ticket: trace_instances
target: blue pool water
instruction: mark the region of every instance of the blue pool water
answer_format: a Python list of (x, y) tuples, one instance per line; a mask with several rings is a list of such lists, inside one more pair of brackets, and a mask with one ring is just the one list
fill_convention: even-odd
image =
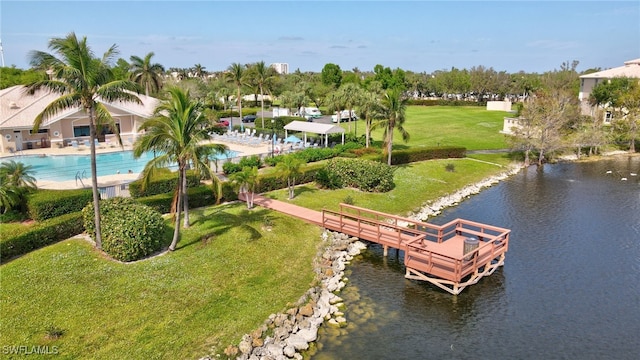
[[(91, 177), (90, 159), (90, 155), (61, 155), (35, 156), (26, 155), (7, 158), (2, 159), (2, 162), (12, 160), (31, 166), (35, 178), (39, 181), (62, 181), (75, 180), (77, 174), (87, 179)], [(98, 176), (113, 175), (120, 173), (125, 174), (130, 171), (134, 173), (141, 173), (148, 161), (154, 158), (154, 153), (144, 153), (139, 159), (133, 159), (133, 151), (121, 151), (119, 152), (96, 154)], [(230, 150), (226, 155), (219, 155), (217, 159), (225, 159), (235, 157), (238, 153)]]

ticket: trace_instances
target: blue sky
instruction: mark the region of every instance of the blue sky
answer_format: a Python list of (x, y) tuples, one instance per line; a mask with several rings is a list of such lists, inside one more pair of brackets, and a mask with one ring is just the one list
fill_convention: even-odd
[(624, 61), (640, 58), (640, 1), (352, 1), (54, 1), (0, 1), (0, 33), (6, 66), (29, 67), (28, 54), (31, 50), (48, 51), (48, 39), (74, 32), (79, 36), (85, 36), (96, 55), (102, 55), (113, 43), (119, 47), (120, 57), (128, 60), (131, 55), (143, 56), (150, 52), (156, 53), (152, 60), (166, 67), (190, 67), (199, 63), (209, 71), (225, 70), (232, 63), (287, 62), (292, 70), (319, 72), (326, 63), (336, 63), (344, 70), (372, 70), (376, 64), (418, 72), (483, 65), (497, 70), (539, 72), (557, 69), (565, 61), (580, 60), (578, 71), (594, 67), (609, 68), (623, 65)]

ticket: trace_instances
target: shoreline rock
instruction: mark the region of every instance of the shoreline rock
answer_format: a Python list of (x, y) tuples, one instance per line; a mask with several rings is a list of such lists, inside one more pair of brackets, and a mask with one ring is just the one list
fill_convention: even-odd
[[(261, 327), (248, 334), (243, 335), (241, 342), (237, 345), (230, 345), (223, 351), (227, 357), (242, 360), (250, 360), (271, 359), (275, 360), (298, 359), (303, 359), (301, 352), (307, 350), (317, 339), (319, 327), (324, 323), (338, 327), (345, 327), (347, 322), (341, 309), (343, 301), (336, 293), (346, 286), (347, 279), (344, 274), (344, 270), (347, 264), (367, 246), (357, 238), (340, 233), (326, 230), (322, 233), (323, 241), (314, 262), (314, 269), (319, 281), (319, 285), (312, 287), (297, 301), (296, 305), (283, 313), (271, 314)], [(211, 360), (211, 356), (202, 358), (199, 360)]]

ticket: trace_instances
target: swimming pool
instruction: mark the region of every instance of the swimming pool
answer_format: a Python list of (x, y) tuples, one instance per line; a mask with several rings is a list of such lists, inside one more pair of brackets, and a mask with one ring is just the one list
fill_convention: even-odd
[[(35, 155), (23, 155), (5, 158), (0, 161), (5, 162), (11, 160), (32, 166), (33, 173), (37, 181), (64, 181), (75, 180), (77, 174), (83, 178), (91, 178), (91, 159), (89, 155), (49, 155), (45, 156)], [(125, 174), (130, 171), (133, 173), (141, 173), (148, 161), (153, 159), (154, 155), (152, 152), (144, 153), (139, 159), (133, 159), (133, 151), (121, 151), (117, 152), (96, 154), (97, 168), (97, 176), (102, 176), (119, 174)], [(222, 160), (238, 156), (239, 152), (229, 151), (226, 155), (219, 155), (215, 158)]]

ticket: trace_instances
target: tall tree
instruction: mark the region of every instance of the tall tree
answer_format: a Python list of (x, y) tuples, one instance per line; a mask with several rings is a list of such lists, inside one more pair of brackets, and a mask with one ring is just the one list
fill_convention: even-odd
[(275, 75), (274, 69), (266, 65), (264, 61), (261, 61), (254, 64), (251, 69), (252, 76), (259, 87), (261, 100), (261, 114), (262, 128), (266, 127), (265, 126), (264, 121), (264, 100), (265, 88), (269, 83), (269, 82)]
[(293, 199), (295, 195), (295, 188), (296, 180), (302, 173), (302, 168), (304, 164), (303, 160), (296, 157), (290, 156), (285, 156), (281, 162), (276, 165), (276, 173), (282, 178), (287, 179), (288, 189), (288, 199)]
[(364, 92), (359, 107), (359, 112), (364, 120), (365, 124), (365, 147), (369, 148), (370, 144), (371, 132), (375, 120), (380, 120), (382, 117), (380, 102), (380, 95), (375, 93), (369, 92)]
[(360, 104), (361, 100), (362, 91), (360, 87), (356, 84), (352, 83), (347, 83), (340, 88), (339, 95), (342, 99), (342, 103), (349, 112), (348, 128), (348, 132), (351, 132), (351, 123), (352, 119), (353, 109)]
[(340, 68), (340, 66), (332, 63), (326, 63), (321, 72), (321, 78), (323, 84), (331, 86), (335, 89), (337, 89), (340, 87), (342, 80), (342, 71)]
[(579, 114), (578, 101), (574, 93), (564, 90), (555, 89), (536, 93), (535, 97), (526, 103), (521, 115), (520, 129), (515, 129), (515, 137), (525, 151), (525, 166), (529, 165), (529, 153), (534, 149), (538, 154), (537, 164), (541, 169), (549, 153), (556, 151), (564, 146), (564, 133), (570, 123), (575, 122)]
[(145, 91), (145, 95), (149, 96), (150, 94), (158, 92), (162, 88), (163, 82), (162, 74), (164, 73), (164, 67), (160, 64), (151, 62), (151, 58), (155, 55), (152, 51), (144, 57), (144, 59), (137, 56), (130, 56), (131, 76), (131, 80), (141, 86)]
[(193, 74), (195, 77), (202, 78), (206, 75), (205, 67), (204, 67), (200, 64), (198, 63), (194, 65), (192, 69), (193, 70)]
[(398, 88), (390, 88), (383, 94), (381, 105), (381, 111), (383, 120), (376, 122), (374, 127), (384, 127), (383, 139), (383, 154), (387, 154), (387, 164), (391, 166), (391, 154), (393, 146), (393, 135), (394, 131), (398, 131), (404, 142), (409, 141), (409, 133), (404, 129), (405, 115), (407, 107), (407, 99), (402, 96), (402, 91)]
[(175, 215), (175, 225), (173, 239), (169, 249), (175, 250), (180, 234), (180, 224), (181, 210), (184, 211), (184, 228), (189, 227), (189, 208), (188, 203), (186, 170), (191, 169), (212, 179), (219, 200), (220, 191), (218, 179), (210, 167), (210, 155), (227, 151), (226, 146), (219, 144), (212, 146), (201, 143), (209, 139), (208, 128), (209, 122), (202, 112), (203, 108), (202, 103), (191, 99), (188, 92), (174, 86), (168, 90), (169, 98), (161, 103), (155, 110), (154, 117), (144, 122), (139, 129), (143, 134), (134, 145), (134, 157), (138, 158), (143, 154), (150, 151), (155, 151), (158, 155), (147, 163), (142, 173), (143, 184), (148, 184), (158, 168), (163, 168), (173, 164), (177, 164), (178, 170), (178, 182), (176, 187), (172, 209)]
[(410, 136), (404, 127), (406, 107), (407, 100), (402, 95), (402, 91), (398, 88), (391, 88), (386, 91), (381, 102), (382, 108), (382, 112), (384, 119), (377, 123), (378, 126), (384, 126), (384, 131), (383, 136), (384, 140), (383, 147), (384, 147), (384, 151), (387, 155), (387, 164), (391, 166), (393, 139), (395, 129), (399, 132), (404, 142), (408, 141)]
[(617, 104), (618, 105), (616, 113), (620, 115), (614, 117), (613, 125), (617, 128), (626, 129), (626, 136), (622, 137), (627, 139), (629, 143), (629, 152), (635, 153), (636, 149), (635, 144), (638, 137), (638, 133), (640, 129), (640, 84), (636, 81), (631, 81), (628, 88), (619, 96)]
[(51, 71), (52, 78), (36, 82), (28, 85), (28, 91), (32, 94), (41, 89), (62, 95), (49, 104), (34, 118), (33, 132), (37, 133), (42, 122), (65, 110), (80, 107), (89, 117), (91, 170), (95, 223), (95, 242), (97, 248), (101, 248), (101, 229), (98, 185), (97, 178), (95, 138), (97, 139), (97, 126), (108, 126), (119, 138), (119, 134), (114, 120), (105, 105), (97, 100), (109, 102), (119, 101), (141, 103), (141, 100), (131, 91), (137, 91), (137, 84), (127, 80), (114, 80), (110, 68), (110, 63), (117, 55), (117, 48), (114, 43), (104, 54), (102, 58), (96, 58), (87, 43), (86, 36), (79, 40), (73, 32), (63, 38), (54, 38), (49, 41), (49, 48), (54, 52), (33, 51), (29, 54), (31, 66)]
[(240, 119), (242, 119), (242, 99), (241, 90), (245, 83), (245, 66), (239, 63), (232, 63), (228, 68), (225, 74), (227, 81), (236, 85), (237, 89), (237, 104), (238, 106)]

